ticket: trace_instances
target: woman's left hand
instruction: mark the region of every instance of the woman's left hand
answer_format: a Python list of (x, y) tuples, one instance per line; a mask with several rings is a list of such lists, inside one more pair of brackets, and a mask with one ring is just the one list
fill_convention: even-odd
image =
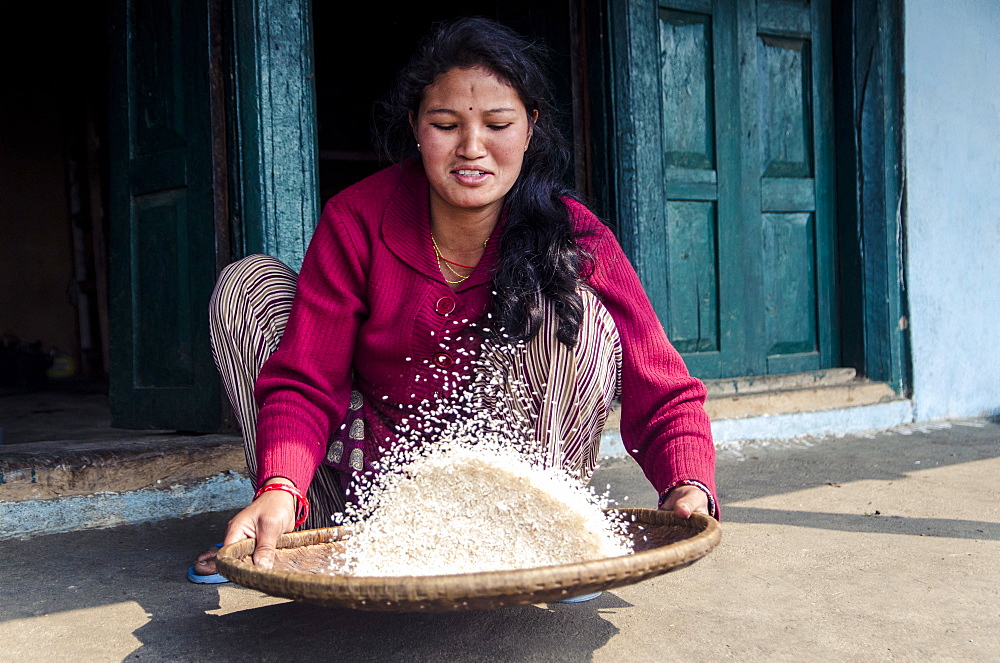
[(659, 508), (664, 510), (673, 511), (677, 517), (685, 519), (695, 512), (709, 515), (708, 498), (705, 492), (696, 486), (688, 485), (681, 485), (672, 489), (663, 503)]

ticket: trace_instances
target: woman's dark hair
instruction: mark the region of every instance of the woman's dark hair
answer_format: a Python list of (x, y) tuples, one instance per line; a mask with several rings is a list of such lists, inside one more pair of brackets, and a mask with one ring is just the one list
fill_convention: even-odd
[(381, 108), (383, 119), (377, 141), (384, 155), (395, 161), (415, 152), (416, 144), (409, 122), (409, 113), (416, 114), (426, 88), (451, 69), (481, 67), (515, 89), (528, 112), (539, 111), (519, 177), (506, 197), (507, 218), (500, 245), (500, 257), (493, 281), (495, 293), (491, 334), (498, 337), (501, 330), (514, 340), (529, 340), (537, 334), (541, 322), (543, 297), (552, 301), (558, 320), (557, 338), (570, 348), (576, 343), (584, 309), (577, 288), (585, 255), (576, 240), (563, 196), (574, 195), (561, 180), (568, 154), (565, 140), (556, 126), (554, 109), (543, 68), (544, 50), (506, 27), (487, 18), (465, 17), (437, 25), (421, 42), (409, 63), (401, 72)]

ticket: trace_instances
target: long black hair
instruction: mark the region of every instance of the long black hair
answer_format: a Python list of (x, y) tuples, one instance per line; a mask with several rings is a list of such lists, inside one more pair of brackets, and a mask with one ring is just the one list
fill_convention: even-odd
[(541, 322), (543, 297), (551, 301), (558, 317), (557, 339), (571, 348), (577, 342), (583, 311), (582, 299), (577, 290), (586, 256), (577, 242), (563, 197), (575, 195), (562, 181), (568, 154), (566, 142), (556, 125), (554, 109), (542, 63), (545, 59), (544, 47), (530, 42), (502, 24), (485, 18), (467, 17), (439, 24), (422, 40), (407, 66), (399, 74), (392, 89), (381, 107), (381, 121), (377, 137), (382, 154), (396, 161), (414, 152), (416, 144), (409, 122), (410, 113), (416, 114), (426, 88), (449, 70), (482, 67), (515, 90), (529, 114), (539, 112), (520, 174), (505, 199), (507, 218), (500, 242), (499, 261), (492, 283), (496, 292), (491, 327), (494, 337), (503, 333), (513, 340), (531, 340), (537, 333)]

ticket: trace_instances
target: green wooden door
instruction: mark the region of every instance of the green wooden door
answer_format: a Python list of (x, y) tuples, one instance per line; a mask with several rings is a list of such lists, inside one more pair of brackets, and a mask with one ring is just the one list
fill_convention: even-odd
[(210, 2), (115, 0), (110, 10), (112, 66), (110, 103), (111, 207), (111, 276), (110, 287), (111, 350), (110, 393), (114, 426), (128, 428), (157, 428), (202, 431), (217, 429), (221, 414), (219, 382), (211, 356), (207, 326), (207, 306), (217, 270), (217, 219), (224, 216), (225, 186), (217, 183), (216, 155), (210, 67), (212, 59)]
[(832, 366), (837, 360), (834, 313), (834, 203), (832, 139), (832, 83), (829, 0), (650, 0), (619, 5), (612, 27), (615, 51), (627, 53), (627, 71), (619, 67), (615, 81), (620, 158), (625, 171), (618, 181), (619, 209), (625, 242), (669, 336), (694, 374), (704, 378), (796, 372)]

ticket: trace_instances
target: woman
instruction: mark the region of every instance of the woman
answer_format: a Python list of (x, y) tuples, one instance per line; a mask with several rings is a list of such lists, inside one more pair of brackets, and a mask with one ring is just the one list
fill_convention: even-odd
[[(438, 27), (422, 44), (397, 81), (389, 102), (383, 145), (417, 157), (403, 160), (340, 193), (327, 203), (298, 277), (272, 259), (257, 255), (226, 268), (213, 298), (213, 340), (219, 367), (244, 431), (249, 466), (260, 487), (253, 502), (230, 521), (224, 542), (256, 537), (255, 563), (269, 568), (278, 536), (302, 524), (322, 527), (343, 504), (343, 490), (398, 440), (400, 431), (420, 426), (419, 411), (471, 388), (481, 408), (502, 400), (534, 426), (529, 435), (553, 461), (589, 480), (605, 418), (620, 389), (622, 439), (661, 496), (660, 506), (686, 518), (695, 511), (714, 515), (714, 453), (701, 383), (689, 376), (679, 355), (670, 345), (635, 274), (610, 231), (559, 183), (565, 147), (556, 129), (545, 80), (531, 44), (504, 27), (487, 19), (465, 18)], [(214, 549), (199, 558), (196, 575), (214, 573)]]

